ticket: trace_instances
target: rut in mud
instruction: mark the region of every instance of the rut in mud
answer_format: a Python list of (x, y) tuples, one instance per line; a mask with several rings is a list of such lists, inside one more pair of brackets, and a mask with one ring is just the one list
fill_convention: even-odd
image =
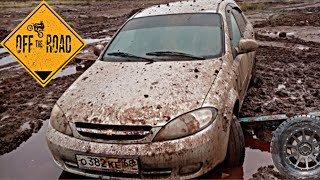
[[(49, 3), (53, 8), (77, 33), (81, 35), (82, 38), (98, 38), (105, 37), (109, 35), (113, 35), (118, 29), (129, 17), (133, 15), (140, 10), (153, 5), (159, 4), (163, 4), (176, 1), (177, 0), (141, 0), (137, 1), (127, 0), (114, 0), (112, 1), (74, 1), (76, 2), (55, 1)], [(2, 21), (0, 25), (0, 39), (1, 41), (24, 19), (19, 19), (25, 17), (32, 11), (33, 7), (24, 7), (22, 8), (18, 8), (18, 11), (14, 11), (17, 9), (7, 8), (1, 9), (0, 16)]]
[(33, 132), (38, 132), (42, 125), (43, 121), (49, 119), (51, 110), (54, 104), (62, 94), (81, 73), (82, 72), (69, 76), (66, 78), (59, 78), (52, 81), (46, 88), (42, 88), (29, 74), (22, 69), (17, 70), (19, 71), (0, 71), (0, 123), (1, 121), (0, 130), (0, 155), (9, 152), (13, 150), (30, 137)]
[[(42, 125), (42, 122), (48, 119), (52, 108), (54, 104), (62, 94), (84, 71), (80, 71), (72, 75), (55, 79), (44, 89), (23, 69), (14, 61), (11, 62), (11, 56), (6, 52), (0, 52), (0, 155), (12, 151), (29, 138), (33, 132), (38, 132)], [(71, 5), (58, 2), (53, 2), (52, 6), (71, 26), (84, 38), (96, 38), (94, 39), (104, 38), (114, 34), (119, 27), (132, 15), (141, 9), (151, 6), (155, 4), (171, 2), (175, 0), (152, 0), (134, 1), (126, 0), (124, 1), (89, 2), (83, 1), (75, 2)], [(0, 13), (1, 22), (0, 27), (0, 42), (32, 11), (33, 7), (25, 7), (23, 8), (4, 8)], [(92, 44), (88, 44), (85, 51), (93, 48)], [(71, 62), (69, 65), (75, 63)], [(3, 62), (8, 61), (9, 63)]]
[(309, 7), (307, 8), (290, 10), (279, 14), (273, 15), (266, 20), (266, 21), (259, 23), (255, 25), (255, 28), (267, 27), (282, 26), (310, 26), (319, 27), (320, 25), (320, 17), (319, 15), (320, 11), (320, 7)]
[[(288, 11), (269, 17), (267, 21), (259, 22), (255, 25), (256, 29), (256, 39), (260, 42), (260, 46), (257, 52), (256, 60), (255, 83), (248, 91), (241, 110), (241, 116), (258, 116), (284, 113), (290, 116), (301, 114), (305, 114), (314, 111), (319, 111), (320, 103), (320, 41), (318, 37), (320, 33), (319, 28), (319, 20), (313, 21), (320, 17), (319, 7), (307, 7), (309, 8)], [(277, 127), (278, 123), (269, 123), (269, 125), (264, 124), (260, 124), (255, 127), (258, 137), (268, 142), (271, 142), (272, 132)], [(306, 31), (311, 33), (295, 33), (290, 31)], [(278, 37), (281, 32), (285, 33), (286, 37)], [(308, 13), (313, 11), (313, 14)], [(270, 29), (275, 30), (270, 32)]]
[(311, 48), (307, 50), (291, 49), (286, 48), (262, 46), (258, 50), (257, 54), (256, 83), (249, 90), (241, 112), (241, 116), (252, 116), (267, 115), (285, 113), (289, 115), (302, 114), (314, 111), (317, 111), (320, 106), (320, 84), (318, 83), (320, 76), (319, 48)]

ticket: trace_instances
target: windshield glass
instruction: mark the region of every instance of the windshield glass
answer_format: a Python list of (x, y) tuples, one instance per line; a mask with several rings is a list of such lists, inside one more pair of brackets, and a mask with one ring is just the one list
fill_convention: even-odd
[[(190, 58), (194, 57), (209, 58), (221, 56), (223, 51), (223, 36), (221, 19), (220, 15), (212, 13), (200, 13), (196, 14), (186, 14), (168, 15), (144, 17), (130, 20), (121, 30), (111, 43), (103, 57), (103, 61), (115, 61), (120, 59), (124, 59), (123, 54), (124, 53), (140, 57), (156, 59), (166, 58), (167, 59), (174, 55), (176, 60), (176, 58), (182, 56)], [(120, 51), (123, 56), (118, 56)], [(132, 61), (140, 61), (137, 58)]]

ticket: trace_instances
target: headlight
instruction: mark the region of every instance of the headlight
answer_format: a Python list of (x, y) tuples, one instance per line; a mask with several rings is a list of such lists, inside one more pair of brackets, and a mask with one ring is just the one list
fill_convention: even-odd
[(60, 108), (57, 104), (55, 104), (52, 110), (50, 118), (50, 123), (53, 128), (62, 133), (71, 136), (72, 134), (72, 132), (69, 124), (68, 123), (66, 118), (64, 114)]
[(217, 115), (217, 110), (214, 108), (202, 108), (182, 115), (174, 119), (167, 124), (163, 127), (161, 129), (153, 140), (154, 141), (162, 141), (175, 139), (180, 138), (191, 135), (195, 133), (200, 131), (208, 126), (213, 122)]

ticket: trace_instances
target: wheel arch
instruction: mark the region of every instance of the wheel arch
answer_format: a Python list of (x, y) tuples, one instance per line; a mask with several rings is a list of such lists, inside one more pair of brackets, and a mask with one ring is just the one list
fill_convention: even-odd
[(233, 107), (233, 113), (238, 119), (239, 117), (240, 107), (240, 103), (239, 99), (236, 99), (236, 100)]

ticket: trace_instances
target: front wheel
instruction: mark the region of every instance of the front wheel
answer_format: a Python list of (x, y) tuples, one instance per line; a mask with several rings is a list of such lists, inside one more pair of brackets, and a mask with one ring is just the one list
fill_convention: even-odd
[(275, 132), (273, 136), (271, 144), (271, 148), (272, 158), (275, 165), (280, 172), (281, 173), (293, 179), (320, 179), (320, 118), (313, 116), (306, 115), (304, 116), (296, 116), (287, 120), (281, 124)]
[(239, 121), (236, 116), (233, 116), (233, 119), (231, 123), (231, 126), (229, 138), (227, 152), (226, 157), (223, 164), (228, 167), (238, 167), (243, 165), (245, 154), (245, 140), (243, 132)]

